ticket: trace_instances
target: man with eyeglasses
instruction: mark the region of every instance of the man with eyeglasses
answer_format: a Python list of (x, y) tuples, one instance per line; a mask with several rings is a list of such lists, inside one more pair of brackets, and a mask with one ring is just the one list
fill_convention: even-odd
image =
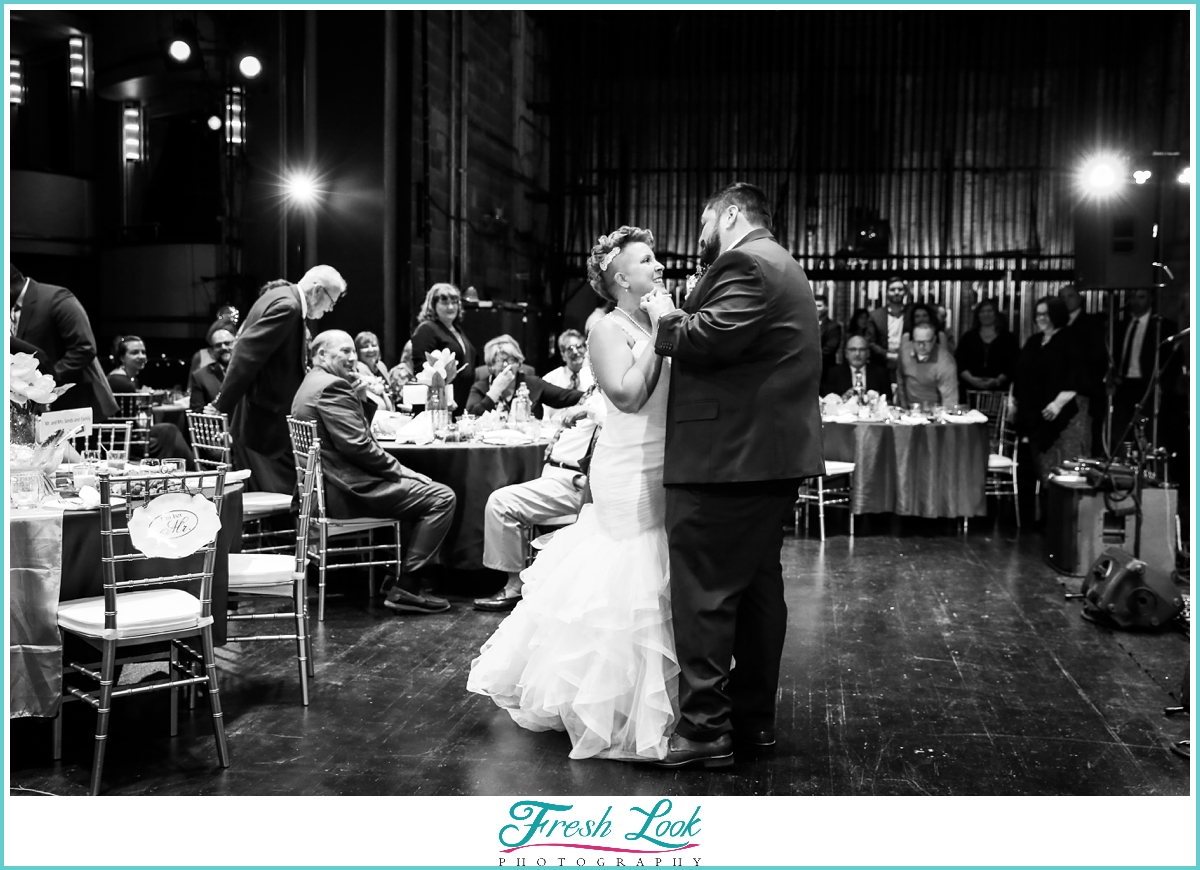
[[(565, 363), (542, 376), (546, 382), (565, 389), (588, 391), (592, 387), (594, 380), (591, 369), (587, 362), (587, 350), (586, 339), (577, 329), (566, 329), (557, 340), (560, 356)], [(567, 411), (563, 409), (552, 412), (546, 410), (547, 418), (553, 420), (562, 418)]]
[(194, 412), (202, 412), (206, 405), (210, 405), (221, 392), (227, 367), (231, 359), (234, 340), (233, 332), (225, 328), (210, 329), (208, 348), (213, 361), (198, 368), (189, 375), (190, 410)]
[(256, 490), (291, 493), (295, 486), (295, 471), (286, 418), (308, 367), (307, 320), (318, 320), (332, 310), (346, 290), (346, 282), (332, 266), (320, 265), (310, 269), (296, 286), (282, 279), (269, 283), (251, 308), (238, 332), (221, 390), (211, 406), (218, 413), (232, 414), (230, 428), (236, 462), (253, 473), (249, 485)]
[(953, 356), (937, 345), (936, 335), (933, 325), (923, 324), (913, 328), (911, 347), (906, 347), (900, 354), (897, 378), (899, 401), (901, 407), (908, 407), (913, 404), (949, 406), (958, 402), (958, 379), (956, 363)]

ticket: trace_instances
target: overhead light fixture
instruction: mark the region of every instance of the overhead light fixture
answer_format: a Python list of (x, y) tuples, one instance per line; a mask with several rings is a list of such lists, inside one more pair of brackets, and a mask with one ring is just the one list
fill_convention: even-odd
[(208, 118), (207, 125), (211, 131), (217, 131), (221, 129), (222, 125), (222, 121), (220, 117), (214, 114)]
[(1144, 184), (1152, 177), (1152, 173), (1147, 170), (1134, 171), (1133, 176), (1135, 183), (1140, 185)]
[(1177, 181), (1182, 184), (1189, 185), (1192, 183), (1193, 175), (1193, 171), (1191, 167), (1186, 167), (1179, 175)]
[(69, 38), (69, 83), (71, 88), (80, 89), (86, 88), (87, 82), (87, 55), (85, 38), (81, 36)]
[(160, 42), (167, 66), (172, 69), (185, 68), (200, 68), (203, 64), (203, 55), (201, 51), (199, 35), (196, 25), (193, 21), (184, 19), (175, 22), (173, 35)]
[(144, 155), (143, 112), (142, 107), (139, 103), (125, 102), (123, 110), (122, 145), (125, 162), (141, 161)]
[(246, 135), (244, 93), (242, 86), (231, 86), (226, 93), (225, 116), (225, 137), (228, 149), (231, 153), (244, 147)]
[(1124, 161), (1118, 156), (1110, 154), (1102, 154), (1085, 161), (1079, 173), (1079, 183), (1084, 193), (1090, 197), (1102, 198), (1110, 196), (1117, 192), (1127, 177)]
[(192, 47), (186, 40), (180, 39), (175, 39), (168, 45), (168, 54), (175, 60), (180, 63), (185, 63), (191, 58), (193, 51)]
[(239, 60), (238, 69), (243, 76), (248, 79), (253, 79), (258, 77), (261, 73), (263, 68), (260, 60), (255, 55), (249, 54), (244, 56)]
[(9, 83), (9, 94), (10, 104), (19, 105), (23, 104), (25, 100), (24, 93), (23, 67), (22, 61), (18, 58), (10, 58)]
[(302, 206), (314, 204), (321, 192), (314, 176), (306, 171), (296, 171), (285, 176), (283, 186), (288, 199), (294, 203)]

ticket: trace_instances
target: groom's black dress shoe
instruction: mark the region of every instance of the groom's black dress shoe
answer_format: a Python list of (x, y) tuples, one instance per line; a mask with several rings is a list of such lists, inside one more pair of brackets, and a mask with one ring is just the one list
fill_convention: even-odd
[(670, 736), (667, 756), (661, 760), (652, 762), (656, 766), (667, 768), (678, 768), (693, 766), (709, 769), (729, 767), (734, 763), (732, 737), (728, 734), (724, 734), (712, 741), (692, 741), (677, 733)]
[(491, 612), (504, 612), (513, 610), (522, 599), (522, 595), (507, 596), (504, 589), (492, 597), (474, 599), (473, 604), (475, 610)]
[(736, 745), (744, 747), (763, 748), (775, 747), (776, 742), (775, 735), (772, 730), (753, 731), (749, 730), (735, 730), (732, 735)]

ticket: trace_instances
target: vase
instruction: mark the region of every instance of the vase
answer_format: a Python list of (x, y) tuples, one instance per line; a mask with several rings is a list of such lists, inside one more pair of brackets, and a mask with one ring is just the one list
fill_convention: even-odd
[(444, 386), (429, 386), (426, 408), (431, 414), (431, 425), (435, 438), (437, 433), (446, 431), (450, 421), (450, 413), (447, 405), (446, 390)]
[(45, 470), (38, 461), (36, 431), (37, 415), (30, 405), (10, 402), (10, 417), (8, 447), (10, 473), (9, 482), (10, 503), (15, 507), (36, 507), (42, 502), (47, 490)]

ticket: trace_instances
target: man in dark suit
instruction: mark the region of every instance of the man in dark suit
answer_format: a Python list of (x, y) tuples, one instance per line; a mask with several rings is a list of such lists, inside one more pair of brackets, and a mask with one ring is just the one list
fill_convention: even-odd
[(221, 392), (226, 370), (231, 358), (234, 339), (233, 333), (225, 328), (218, 328), (210, 331), (208, 349), (213, 361), (192, 371), (189, 378), (190, 411), (201, 412), (208, 405), (212, 404)]
[(51, 366), (42, 373), (53, 375), (57, 385), (76, 384), (54, 403), (54, 410), (92, 407), (94, 422), (101, 422), (117, 412), (117, 405), (97, 357), (97, 346), (87, 314), (75, 296), (66, 288), (40, 283), (24, 276), (16, 267), (10, 264), (10, 335), (41, 350)]
[(842, 324), (829, 316), (828, 309), (828, 298), (824, 295), (818, 295), (814, 297), (818, 314), (821, 345), (822, 367), (822, 379), (837, 363), (837, 356), (842, 344), (843, 328)]
[(845, 351), (846, 363), (834, 366), (827, 374), (821, 393), (835, 393), (845, 399), (856, 393), (863, 395), (873, 390), (884, 396), (889, 395), (890, 385), (887, 370), (884, 365), (870, 362), (870, 349), (865, 336), (852, 336), (847, 340)]
[(477, 416), (499, 408), (508, 410), (519, 384), (524, 382), (529, 390), (532, 416), (540, 418), (544, 404), (555, 408), (566, 408), (576, 405), (583, 397), (583, 391), (559, 387), (537, 376), (530, 367), (523, 365), (524, 355), (514, 340), (507, 336), (502, 336), (485, 344), (485, 359), (488, 365), (482, 376), (478, 376), (471, 389), (466, 406), (466, 413)]
[(1106, 325), (1103, 317), (1086, 312), (1083, 308), (1083, 298), (1076, 283), (1067, 283), (1059, 288), (1058, 295), (1067, 307), (1069, 318), (1067, 332), (1076, 344), (1086, 387), (1080, 394), (1086, 399), (1087, 411), (1091, 420), (1092, 455), (1104, 456), (1103, 433), (1108, 401), (1106, 383), (1110, 362), (1106, 338)]
[(250, 309), (236, 339), (221, 391), (211, 405), (217, 412), (230, 414), (235, 461), (252, 472), (251, 482), (258, 490), (291, 493), (295, 486), (295, 472), (286, 415), (307, 368), (306, 319), (318, 320), (331, 310), (346, 291), (346, 283), (335, 269), (325, 264), (311, 268), (296, 286), (284, 281), (270, 282)]
[[(1176, 333), (1177, 327), (1175, 322), (1153, 313), (1153, 294), (1149, 289), (1134, 290), (1129, 302), (1129, 316), (1118, 325), (1114, 350), (1114, 383), (1112, 433), (1112, 451), (1119, 451), (1119, 443), (1161, 360), (1170, 349), (1160, 347), (1163, 341)], [(1152, 397), (1145, 410), (1146, 417), (1153, 415), (1154, 407)], [(1133, 434), (1131, 429), (1125, 440), (1133, 440)]]
[(313, 366), (303, 380), (290, 406), (293, 417), (317, 422), (328, 512), (335, 518), (367, 517), (404, 520), (412, 523), (400, 575), (387, 594), (385, 606), (401, 613), (434, 613), (449, 609), (449, 602), (422, 591), (425, 569), (433, 563), (453, 520), (456, 499), (452, 489), (404, 467), (380, 447), (371, 432), (362, 401), (351, 381), (357, 360), (354, 342), (350, 334), (333, 329), (319, 334), (312, 342)]
[(648, 296), (642, 304), (658, 327), (655, 351), (673, 359), (666, 429), (664, 476), (674, 630), (680, 669), (680, 718), (662, 766), (723, 767), (731, 763), (734, 737), (748, 748), (774, 745), (775, 700), (787, 621), (780, 557), (784, 516), (792, 507), (800, 480), (824, 473), (819, 417), (820, 335), (813, 296), (803, 270), (771, 234), (771, 216), (764, 192), (751, 184), (737, 183), (710, 197), (702, 212), (701, 260), (710, 266), (679, 311), (665, 295)]

